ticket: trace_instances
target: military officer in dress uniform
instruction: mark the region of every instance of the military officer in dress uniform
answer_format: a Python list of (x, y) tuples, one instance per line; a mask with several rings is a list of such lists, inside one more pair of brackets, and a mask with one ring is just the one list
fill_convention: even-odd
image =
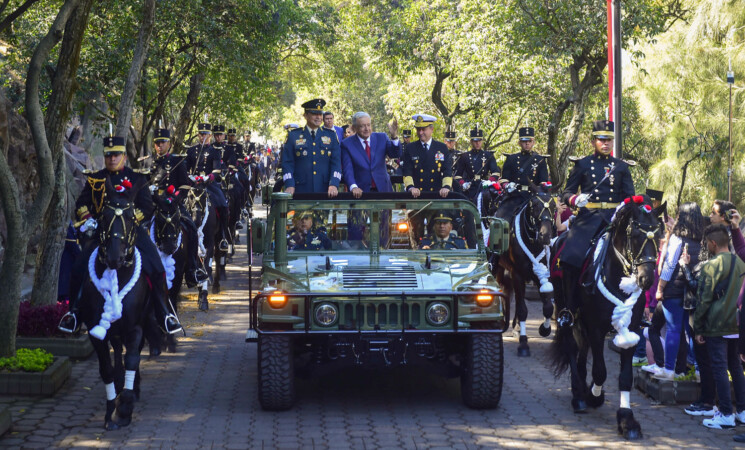
[(327, 234), (325, 227), (314, 227), (313, 220), (313, 215), (312, 211), (305, 211), (301, 213), (297, 219), (296, 231), (288, 236), (287, 242), (289, 250), (319, 250), (323, 249), (328, 250), (332, 248), (332, 243)]
[(481, 189), (482, 182), (489, 181), (493, 183), (499, 181), (500, 171), (492, 152), (483, 150), (483, 130), (477, 126), (470, 131), (470, 136), (471, 150), (460, 157), (456, 165), (454, 180), (461, 186), (462, 192), (475, 202), (477, 196)]
[(402, 135), (403, 143), (404, 145), (408, 145), (411, 141), (412, 135), (412, 130), (408, 129), (404, 129), (403, 131), (402, 129)]
[[(125, 166), (126, 159), (125, 140), (121, 137), (105, 137), (104, 142), (104, 152), (105, 168), (101, 170), (87, 175), (87, 182), (76, 202), (76, 215), (81, 224), (80, 229), (83, 233), (95, 230), (98, 226), (97, 220), (103, 208), (105, 195), (115, 195), (106, 191), (106, 178), (117, 189), (125, 189), (136, 185), (141, 182), (142, 175)], [(181, 325), (166, 303), (167, 298), (166, 274), (157, 250), (143, 224), (153, 216), (154, 206), (148, 187), (144, 187), (137, 192), (135, 200), (135, 216), (138, 222), (135, 244), (142, 257), (142, 272), (147, 275), (151, 283), (151, 295), (158, 324), (170, 335), (182, 329)], [(88, 261), (97, 244), (93, 239), (88, 239), (74, 265), (70, 285), (70, 311), (62, 318), (58, 327), (62, 331), (72, 333), (78, 328), (77, 311), (83, 284), (88, 274)]]
[(609, 224), (616, 208), (623, 199), (635, 195), (634, 186), (628, 163), (611, 155), (614, 144), (614, 123), (607, 120), (594, 121), (591, 142), (594, 154), (575, 160), (574, 168), (569, 175), (563, 195), (563, 201), (570, 206), (578, 208), (579, 212), (567, 233), (567, 239), (562, 251), (558, 256), (559, 268), (563, 270), (562, 280), (569, 310), (573, 312), (576, 307), (578, 278), (587, 253), (595, 236)]
[(524, 127), (519, 129), (519, 138), (520, 152), (507, 155), (504, 163), (501, 182), (504, 186), (505, 195), (500, 204), (496, 216), (510, 220), (531, 196), (530, 186), (550, 186), (548, 169), (546, 161), (547, 155), (541, 155), (533, 150), (535, 142), (535, 130), (531, 127)]
[[(180, 194), (184, 194), (184, 189), (189, 189), (191, 184), (186, 168), (185, 155), (175, 155), (170, 152), (171, 146), (170, 129), (156, 129), (154, 133), (154, 145), (156, 152), (156, 158), (150, 173), (151, 186), (155, 188), (158, 195), (163, 195), (170, 186), (183, 191)], [(180, 205), (181, 215), (181, 222), (188, 236), (187, 261), (187, 267), (185, 275), (187, 286), (192, 287), (208, 278), (207, 273), (198, 257), (198, 230), (182, 201)]]
[[(237, 140), (237, 129), (231, 128), (227, 130), (228, 140), (224, 147), (225, 147), (225, 155), (227, 155), (228, 160), (232, 161), (232, 167), (235, 171), (239, 182), (243, 189), (245, 198), (250, 191), (250, 180), (243, 167), (240, 163), (245, 157), (245, 153), (242, 145)], [(238, 221), (237, 226), (238, 229), (242, 229), (242, 225)]]
[(332, 198), (337, 196), (341, 177), (341, 154), (340, 145), (336, 132), (321, 127), (323, 109), (326, 104), (324, 99), (315, 99), (302, 104), (305, 111), (304, 116), (307, 122), (305, 128), (289, 131), (282, 153), (282, 165), (284, 186), (287, 193), (316, 193), (325, 192)]
[(453, 217), (451, 213), (440, 211), (432, 218), (434, 235), (420, 238), (419, 249), (467, 249), (468, 247), (465, 239), (453, 232)]
[(447, 197), (452, 185), (452, 161), (449, 150), (445, 144), (432, 139), (434, 124), (437, 119), (433, 116), (422, 114), (416, 114), (413, 118), (419, 140), (409, 143), (404, 149), (402, 157), (402, 163), (405, 187), (415, 198), (420, 196), (421, 192), (439, 192), (443, 198)]
[(222, 239), (219, 244), (220, 251), (229, 251), (229, 245), (227, 238), (229, 234), (228, 225), (228, 203), (219, 185), (221, 178), (221, 153), (210, 144), (210, 137), (213, 129), (209, 123), (198, 123), (199, 143), (188, 149), (186, 158), (187, 170), (193, 183), (206, 183), (206, 189), (210, 197), (210, 200), (217, 210)]

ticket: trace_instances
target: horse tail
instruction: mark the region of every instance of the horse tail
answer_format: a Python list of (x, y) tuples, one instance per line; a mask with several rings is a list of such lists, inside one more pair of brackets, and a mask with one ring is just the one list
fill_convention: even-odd
[(550, 358), (550, 363), (555, 377), (557, 378), (567, 371), (572, 363), (576, 364), (577, 355), (587, 346), (587, 341), (584, 337), (584, 331), (578, 321), (572, 326), (561, 326), (557, 328), (549, 350)]

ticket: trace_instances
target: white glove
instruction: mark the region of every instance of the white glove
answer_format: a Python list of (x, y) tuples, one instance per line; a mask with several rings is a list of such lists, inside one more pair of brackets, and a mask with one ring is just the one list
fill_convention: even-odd
[(471, 182), (464, 182), (462, 186), (462, 189), (465, 191), (469, 189), (471, 185)]
[(492, 182), (488, 180), (482, 180), (481, 183), (481, 187), (483, 188), (487, 188), (491, 186), (492, 186)]
[(579, 207), (583, 207), (588, 204), (590, 198), (590, 194), (588, 193), (582, 193), (584, 194), (579, 194), (575, 200), (575, 206)]
[(149, 188), (151, 193), (155, 193), (157, 191), (158, 187), (155, 185), (150, 185)]
[(513, 192), (517, 187), (516, 183), (513, 182), (509, 182), (505, 187), (506, 191), (509, 193)]
[(97, 221), (92, 218), (88, 218), (82, 226), (81, 224), (80, 230), (81, 232), (85, 232), (89, 230), (93, 231), (93, 230), (97, 229)]

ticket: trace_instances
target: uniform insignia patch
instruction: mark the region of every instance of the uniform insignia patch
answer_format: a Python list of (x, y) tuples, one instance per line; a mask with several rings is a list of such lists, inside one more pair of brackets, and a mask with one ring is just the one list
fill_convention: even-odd
[(303, 156), (307, 156), (308, 154), (307, 150), (304, 150), (303, 152)]
[(319, 245), (320, 243), (320, 239), (316, 237), (311, 241), (311, 245)]
[(435, 155), (435, 160), (438, 161), (444, 161), (444, 154), (440, 152), (437, 152)]
[(295, 141), (295, 145), (300, 146), (300, 145), (304, 145), (306, 142), (306, 140), (304, 139), (298, 139)]
[(299, 157), (301, 153), (299, 152), (301, 151), (297, 151), (296, 154), (297, 157)]
[(325, 154), (324, 150), (321, 150), (320, 153), (322, 156)]
[(332, 142), (331, 141), (330, 137), (326, 136), (322, 136), (322, 143), (326, 145), (328, 145)]

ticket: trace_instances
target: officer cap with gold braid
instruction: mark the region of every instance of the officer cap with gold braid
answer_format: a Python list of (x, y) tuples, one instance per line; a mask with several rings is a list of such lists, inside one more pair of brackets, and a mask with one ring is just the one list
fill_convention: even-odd
[(646, 195), (652, 200), (662, 202), (663, 198), (664, 192), (660, 190), (656, 190), (648, 188), (646, 190)]
[(414, 121), (414, 127), (419, 128), (425, 128), (434, 124), (437, 120), (437, 118), (433, 116), (425, 114), (415, 114), (412, 118)]
[(169, 129), (165, 129), (161, 128), (160, 129), (156, 129), (154, 132), (154, 140), (155, 142), (159, 142), (170, 141), (171, 137)]
[(402, 137), (405, 138), (411, 138), (412, 136), (412, 130), (408, 129), (404, 129), (403, 131), (402, 129)]
[(519, 128), (519, 140), (522, 141), (528, 141), (534, 139), (535, 135), (535, 131), (534, 128), (530, 127), (521, 127), (523, 128)]
[(198, 132), (201, 133), (211, 134), (212, 130), (212, 128), (211, 124), (204, 122), (206, 123), (199, 123), (198, 126)]
[(223, 125), (215, 125), (213, 129), (213, 133), (216, 134), (225, 134), (225, 126)]
[(123, 137), (115, 136), (113, 137), (104, 137), (103, 141), (104, 151), (104, 156), (107, 156), (108, 154), (121, 153), (126, 153), (125, 140)]
[(444, 134), (445, 140), (446, 141), (455, 141), (456, 139), (456, 133), (450, 124)]
[(326, 101), (322, 99), (314, 99), (304, 103), (301, 105), (304, 109), (306, 113), (317, 114), (322, 114), (325, 106), (326, 105)]
[(433, 216), (432, 221), (448, 221), (452, 222), (453, 218), (452, 216), (453, 216), (451, 212), (447, 211), (439, 211)]
[(593, 122), (593, 126), (592, 137), (599, 139), (612, 139), (615, 137), (614, 128), (614, 122), (607, 120), (598, 120)]
[(479, 141), (483, 140), (483, 129), (479, 128), (478, 124), (471, 130), (470, 131), (470, 140), (473, 141)]

